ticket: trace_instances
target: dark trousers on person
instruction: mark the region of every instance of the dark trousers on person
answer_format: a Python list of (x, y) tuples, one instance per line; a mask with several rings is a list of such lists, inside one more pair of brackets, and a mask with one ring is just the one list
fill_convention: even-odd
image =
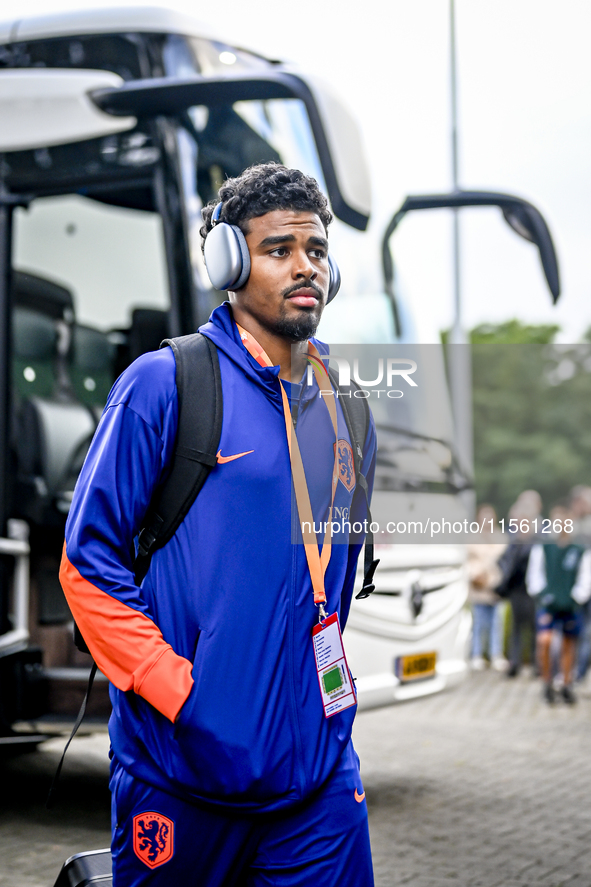
[(200, 807), (163, 792), (133, 777), (113, 757), (111, 766), (113, 887), (280, 887), (374, 887), (366, 800), (359, 772), (358, 759), (350, 741), (334, 772), (321, 789), (306, 802), (292, 810), (263, 814), (243, 814), (213, 807)]
[(517, 589), (510, 595), (510, 602), (512, 614), (512, 630), (510, 646), (510, 666), (516, 671), (522, 665), (524, 658), (524, 648), (531, 663), (535, 664), (536, 637), (535, 614), (535, 602), (525, 589)]
[(577, 653), (577, 659), (576, 676), (578, 680), (582, 680), (586, 676), (589, 666), (591, 658), (591, 601), (588, 602), (582, 606), (581, 610), (584, 622)]

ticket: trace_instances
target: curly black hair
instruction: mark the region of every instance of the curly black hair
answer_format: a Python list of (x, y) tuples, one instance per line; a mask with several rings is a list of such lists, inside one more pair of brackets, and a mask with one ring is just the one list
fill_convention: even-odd
[(238, 226), (244, 234), (248, 234), (248, 220), (275, 210), (288, 209), (316, 213), (321, 220), (326, 231), (333, 218), (328, 206), (328, 201), (320, 190), (316, 180), (297, 169), (291, 169), (275, 162), (268, 162), (249, 167), (238, 177), (227, 179), (220, 189), (218, 198), (203, 207), (202, 212), (204, 223), (200, 230), (203, 248), (206, 236), (213, 227), (211, 220), (214, 209), (221, 200), (223, 205), (219, 220)]

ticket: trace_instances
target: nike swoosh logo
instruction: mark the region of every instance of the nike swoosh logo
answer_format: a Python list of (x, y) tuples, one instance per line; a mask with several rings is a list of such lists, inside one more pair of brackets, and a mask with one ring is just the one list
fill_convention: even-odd
[(221, 455), (221, 448), (216, 455), (217, 460), (218, 464), (223, 464), (240, 458), (244, 456), (254, 452), (254, 450), (248, 451), (234, 455), (226, 456), (225, 457)]
[(355, 800), (359, 803), (360, 803), (364, 800), (365, 796), (365, 792), (364, 790), (362, 794), (359, 794), (358, 792), (356, 788), (354, 794)]

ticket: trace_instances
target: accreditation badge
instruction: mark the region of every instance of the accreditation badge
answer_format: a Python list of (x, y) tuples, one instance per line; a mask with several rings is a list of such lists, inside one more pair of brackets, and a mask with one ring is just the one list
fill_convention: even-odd
[(336, 612), (316, 625), (313, 630), (313, 640), (315, 659), (322, 701), (326, 719), (331, 716), (356, 704), (357, 700), (356, 692), (350, 676), (343, 645), (338, 616)]

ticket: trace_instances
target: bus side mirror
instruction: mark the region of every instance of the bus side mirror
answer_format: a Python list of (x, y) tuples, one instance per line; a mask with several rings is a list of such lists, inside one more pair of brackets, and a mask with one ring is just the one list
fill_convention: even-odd
[(555, 305), (560, 295), (560, 282), (557, 256), (551, 234), (544, 218), (535, 206), (522, 198), (513, 195), (496, 192), (458, 190), (447, 194), (417, 195), (408, 195), (386, 228), (382, 243), (382, 257), (385, 287), (392, 303), (396, 327), (399, 335), (400, 329), (396, 300), (393, 286), (394, 270), (392, 257), (389, 245), (390, 238), (406, 214), (411, 211), (444, 208), (457, 208), (479, 206), (499, 206), (505, 219), (514, 231), (538, 247), (544, 273)]
[(179, 114), (196, 105), (212, 106), (245, 101), (281, 99), (299, 99), (305, 107), (318, 153), (333, 211), (343, 221), (355, 228), (365, 230), (369, 220), (371, 205), (371, 194), (369, 174), (358, 127), (343, 103), (327, 86), (317, 80), (297, 74), (283, 66), (262, 72), (212, 76), (194, 76), (186, 79), (162, 78), (128, 81), (119, 86), (92, 90), (90, 97), (101, 111), (116, 116), (122, 115), (144, 117)]

